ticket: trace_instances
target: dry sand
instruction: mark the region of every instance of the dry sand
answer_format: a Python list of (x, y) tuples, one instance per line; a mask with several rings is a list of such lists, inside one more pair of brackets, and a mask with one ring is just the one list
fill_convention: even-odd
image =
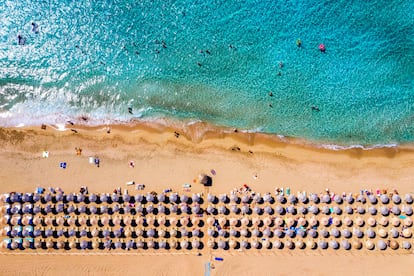
[[(40, 127), (23, 129), (0, 129), (0, 165), (1, 193), (13, 191), (32, 192), (38, 186), (62, 187), (65, 192), (78, 191), (80, 185), (87, 185), (92, 192), (110, 192), (117, 187), (127, 188), (124, 183), (132, 180), (146, 185), (146, 191), (161, 191), (167, 187), (181, 192), (183, 183), (193, 183), (192, 192), (202, 192), (203, 188), (192, 181), (201, 173), (209, 173), (212, 168), (216, 171), (211, 191), (216, 194), (228, 191), (245, 183), (258, 192), (272, 192), (277, 187), (290, 187), (293, 192), (304, 190), (312, 192), (321, 192), (327, 187), (336, 192), (358, 192), (361, 188), (374, 189), (379, 188), (398, 189), (400, 193), (413, 192), (414, 150), (409, 146), (396, 148), (369, 150), (356, 149), (340, 151), (333, 151), (306, 146), (296, 142), (286, 143), (276, 138), (258, 134), (230, 133), (214, 130), (203, 124), (196, 124), (186, 129), (172, 129), (158, 125), (139, 124), (132, 126), (111, 126), (111, 133), (107, 134), (105, 126), (89, 128), (71, 125), (78, 133), (69, 130), (58, 131), (49, 126), (43, 131)], [(212, 270), (212, 275), (294, 275), (298, 274), (327, 275), (374, 275), (409, 275), (414, 258), (412, 254), (392, 254), (377, 252), (366, 254), (335, 252), (322, 254), (309, 251), (303, 253), (295, 250), (274, 255), (263, 254), (223, 253), (224, 262), (214, 262), (216, 268)], [(0, 275), (35, 274), (54, 275), (58, 273), (68, 275), (82, 274), (186, 275), (203, 275), (204, 265), (212, 256), (176, 255), (147, 256), (143, 255), (119, 255), (111, 252), (111, 255), (65, 255), (23, 254), (0, 255)], [(88, 156), (99, 156), (101, 161), (99, 168), (88, 163)], [(68, 166), (65, 170), (58, 167), (61, 161), (67, 162)], [(44, 149), (50, 152), (49, 158), (40, 157)], [(75, 148), (82, 148), (82, 155), (77, 157)], [(129, 168), (129, 160), (135, 160), (135, 168)], [(180, 133), (177, 139), (174, 134), (174, 130)], [(129, 185), (130, 193), (134, 193), (133, 187)]]

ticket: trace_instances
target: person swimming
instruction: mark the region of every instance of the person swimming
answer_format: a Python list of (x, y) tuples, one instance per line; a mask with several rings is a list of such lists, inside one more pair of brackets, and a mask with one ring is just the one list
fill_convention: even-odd
[(18, 45), (25, 45), (26, 41), (26, 40), (23, 36), (19, 35), (18, 34), (17, 40), (18, 38)]
[(36, 33), (37, 35), (39, 32), (39, 27), (37, 23), (33, 22), (31, 23), (32, 27), (32, 32)]

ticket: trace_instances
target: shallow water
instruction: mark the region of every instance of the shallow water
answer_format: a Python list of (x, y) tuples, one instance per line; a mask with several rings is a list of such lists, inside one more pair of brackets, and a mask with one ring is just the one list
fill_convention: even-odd
[[(93, 1), (6, 1), (0, 0), (2, 21), (0, 31), (0, 125), (7, 126), (60, 122), (82, 116), (89, 116), (91, 123), (106, 123), (137, 118), (152, 120), (158, 118), (172, 118), (186, 121), (203, 120), (217, 125), (303, 138), (320, 143), (373, 145), (412, 142), (414, 138), (414, 1), (376, 1), (372, 4), (361, 1), (106, 1), (99, 3)], [(18, 45), (17, 37), (20, 33), (26, 40), (25, 45)], [(32, 32), (32, 21), (39, 25), (39, 33)], [(326, 44), (326, 53), (317, 50), (320, 43)], [(300, 37), (303, 47), (297, 47), (296, 41)], [(128, 114), (128, 107), (133, 107), (133, 114)], [(319, 111), (311, 109), (312, 105), (318, 107)]]

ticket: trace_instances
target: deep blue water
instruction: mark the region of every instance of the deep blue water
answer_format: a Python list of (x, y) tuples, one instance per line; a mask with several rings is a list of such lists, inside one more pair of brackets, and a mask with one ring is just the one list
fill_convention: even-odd
[[(414, 142), (414, 1), (262, 1), (183, 1), (155, 0), (74, 1), (64, 0), (34, 1), (25, 0), (13, 1), (0, 0), (0, 125), (7, 126), (60, 122), (82, 116), (91, 117), (90, 123), (107, 123), (113, 121), (128, 121), (132, 118), (151, 120), (158, 118), (171, 118), (186, 121), (202, 120), (218, 125), (303, 138), (320, 143), (331, 143), (343, 145), (359, 144), (368, 145)], [(23, 36), (26, 45), (18, 45), (17, 35)], [(38, 25), (38, 34), (32, 31), (32, 21)], [(327, 47), (323, 54), (317, 47), (322, 43)], [(301, 39), (302, 46), (297, 48), (296, 39)], [(128, 107), (132, 107), (134, 115), (128, 114)], [(311, 110), (313, 105), (320, 110)]]

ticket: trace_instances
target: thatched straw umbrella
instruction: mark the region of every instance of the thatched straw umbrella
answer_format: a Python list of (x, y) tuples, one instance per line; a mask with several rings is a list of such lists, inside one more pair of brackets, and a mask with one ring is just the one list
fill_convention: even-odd
[(53, 241), (49, 240), (47, 240), (46, 243), (46, 247), (49, 249), (54, 248), (54, 244)]
[(241, 210), (240, 209), (237, 205), (231, 205), (230, 209), (232, 213), (236, 214), (240, 213)]
[(320, 223), (324, 226), (328, 226), (329, 222), (329, 221), (328, 217), (323, 217), (320, 219)]
[(266, 227), (263, 231), (263, 236), (267, 237), (268, 238), (269, 238), (273, 236), (273, 234), (270, 228), (268, 227)]
[(312, 238), (317, 238), (318, 234), (318, 232), (316, 230), (312, 229), (311, 228), (308, 232), (308, 236)]
[(65, 221), (63, 217), (59, 217), (55, 218), (55, 220), (56, 224), (62, 226), (63, 225)]
[(308, 209), (304, 206), (299, 206), (298, 211), (299, 213), (304, 215), (308, 213)]
[(261, 242), (259, 240), (255, 239), (253, 240), (252, 240), (251, 244), (252, 248), (258, 249), (261, 248)]
[(257, 237), (261, 237), (262, 235), (262, 233), (259, 229), (255, 228), (252, 230), (252, 236)]
[(399, 236), (399, 232), (396, 228), (392, 228), (390, 231), (390, 233), (391, 237), (396, 238), (400, 237)]
[(298, 201), (297, 197), (293, 194), (290, 194), (288, 197), (288, 201), (293, 204), (297, 203)]
[(150, 247), (150, 249), (155, 247), (155, 241), (151, 239), (149, 240), (148, 240), (146, 244), (149, 249)]
[(183, 217), (181, 217), (180, 220), (179, 219), (181, 225), (183, 226), (187, 226), (188, 225), (190, 221), (189, 217), (185, 216)]
[(375, 238), (376, 234), (374, 230), (372, 228), (368, 228), (365, 232), (365, 233), (367, 237), (372, 239)]
[(192, 197), (192, 201), (195, 203), (201, 204), (199, 203), (201, 203), (201, 199), (200, 194), (197, 194), (193, 193), (191, 199)]
[(142, 204), (137, 204), (135, 207), (135, 209), (136, 213), (141, 214), (143, 213), (144, 208)]
[(388, 195), (384, 194), (383, 193), (380, 197), (380, 200), (382, 204), (387, 204), (389, 203), (389, 199)]
[(298, 225), (301, 226), (306, 226), (307, 224), (307, 220), (305, 218), (301, 217), (298, 219)]
[(215, 239), (209, 239), (207, 243), (207, 246), (210, 248), (215, 248), (216, 244), (214, 240)]
[(225, 207), (227, 206), (221, 205), (218, 207), (218, 213), (221, 214), (228, 214), (228, 209)]
[(217, 234), (216, 230), (215, 229), (215, 228), (210, 227), (209, 229), (208, 227), (207, 234), (209, 237), (215, 237)]
[(236, 193), (232, 193), (230, 196), (230, 201), (236, 203), (238, 203), (240, 199)]
[(291, 205), (286, 208), (286, 212), (291, 214), (296, 215), (297, 213), (297, 209), (292, 205)]
[(323, 203), (325, 203), (329, 204), (331, 201), (331, 199), (329, 195), (328, 194), (324, 194), (321, 199), (322, 204)]
[(351, 243), (350, 245), (349, 241), (346, 240), (342, 240), (341, 245), (342, 248), (346, 250), (350, 250), (351, 248)]
[(349, 227), (352, 226), (353, 222), (351, 218), (347, 216), (348, 217), (345, 217), (343, 221), (345, 225)]
[[(263, 220), (263, 224), (266, 226), (268, 226), (272, 224), (272, 219), (269, 217), (265, 217)], [(306, 225), (306, 221), (305, 219), (305, 224), (303, 225)]]
[(233, 239), (230, 239), (229, 242), (229, 247), (233, 249), (237, 248), (238, 246), (238, 242)]
[(400, 221), (399, 218), (395, 217), (393, 218), (392, 218), (391, 222), (393, 226), (398, 227), (400, 225)]
[(174, 227), (174, 229), (173, 227), (170, 231), (170, 236), (173, 237), (178, 237), (179, 235), (178, 229)]
[(365, 243), (365, 247), (369, 250), (373, 250), (375, 246), (373, 242), (371, 240), (367, 240)]
[(319, 233), (322, 237), (327, 238), (329, 237), (329, 231), (326, 229), (321, 229), (319, 232)]
[(370, 226), (374, 227), (376, 225), (376, 221), (375, 218), (371, 217), (370, 216), (367, 220), (367, 224)]
[(348, 214), (353, 214), (354, 211), (352, 207), (348, 205), (348, 206), (345, 207), (345, 212)]
[(211, 194), (208, 194), (207, 197), (207, 201), (211, 203), (215, 203), (217, 199), (215, 195)]
[(410, 238), (412, 237), (412, 233), (410, 229), (407, 228), (403, 230), (402, 233), (404, 238)]
[(207, 209), (206, 210), (208, 214), (214, 214), (216, 212), (216, 208), (212, 205), (208, 205)]
[(394, 250), (398, 249), (399, 247), (399, 243), (395, 240), (391, 240), (390, 243), (390, 248)]
[(229, 232), (230, 236), (234, 237), (238, 237), (240, 235), (239, 231), (235, 230), (237, 229), (231, 228)]
[(377, 214), (377, 210), (374, 206), (370, 206), (368, 209), (368, 212), (372, 215), (376, 215)]
[(294, 238), (296, 235), (295, 231), (292, 229), (288, 229), (286, 232), (286, 236), (291, 237), (289, 238)]
[(277, 229), (275, 230), (274, 231), (274, 236), (279, 237), (277, 238), (281, 238), (284, 237), (284, 233), (281, 229)]
[(271, 215), (274, 213), (273, 208), (269, 206), (265, 206), (263, 210), (266, 214)]
[(102, 193), (99, 197), (100, 201), (103, 202), (103, 203), (108, 201), (108, 195), (104, 193)]
[(365, 199), (364, 195), (360, 194), (359, 196), (358, 194), (356, 201), (359, 202), (363, 203), (364, 205), (366, 202), (366, 197)]
[(157, 208), (159, 213), (162, 214), (164, 214), (166, 211), (166, 207), (163, 205), (162, 204), (158, 204)]
[(340, 235), (340, 231), (336, 228), (332, 228), (330, 232), (330, 235), (336, 238), (338, 238)]
[(386, 230), (382, 228), (378, 230), (378, 235), (382, 238), (386, 238), (388, 234)]
[(113, 201), (114, 202), (118, 202), (119, 200), (119, 195), (114, 193), (111, 195), (112, 202)]
[(251, 196), (246, 194), (242, 196), (241, 201), (243, 203), (250, 203), (251, 197)]
[(348, 229), (344, 229), (341, 231), (341, 235), (346, 238), (348, 239), (351, 238), (352, 234)]
[(396, 204), (400, 204), (401, 202), (401, 197), (397, 194), (393, 194), (392, 199), (392, 201)]
[(389, 222), (387, 218), (385, 217), (381, 217), (379, 221), (379, 224), (385, 227), (387, 226)]
[(340, 226), (342, 223), (340, 219), (341, 218), (335, 217), (334, 217), (332, 221), (333, 223), (333, 225), (338, 226)]
[(331, 240), (329, 243), (329, 245), (332, 249), (337, 250), (339, 247), (339, 243), (335, 240)]
[(391, 210), (393, 211), (391, 212), (395, 215), (400, 215), (401, 211), (399, 207), (395, 205), (394, 205)]
[(375, 195), (371, 194), (367, 196), (369, 197), (368, 198), (371, 204), (377, 204), (377, 199)]
[(353, 204), (355, 200), (352, 195), (351, 193), (347, 195), (346, 198), (347, 203), (352, 204)]
[(180, 202), (185, 203), (189, 203), (189, 198), (186, 194), (182, 194), (181, 196), (180, 194)]
[(141, 228), (135, 228), (135, 234), (139, 237), (143, 237), (144, 233), (143, 229)]
[(219, 202), (226, 203), (228, 200), (227, 194), (220, 194), (219, 197)]
[(295, 245), (294, 244), (291, 240), (287, 240), (285, 243), (286, 248), (290, 249), (294, 249)]
[(309, 219), (309, 223), (311, 227), (312, 226), (313, 227), (318, 225), (318, 221), (316, 217), (317, 216), (313, 216)]
[(411, 243), (408, 241), (403, 241), (402, 246), (403, 249), (409, 250), (411, 247)]
[(240, 232), (240, 235), (244, 237), (248, 237), (250, 233), (248, 229), (246, 228), (242, 228)]
[(362, 244), (361, 241), (357, 240), (354, 240), (352, 246), (353, 248), (358, 249), (358, 250), (362, 248)]
[(171, 193), (169, 196), (169, 201), (173, 203), (178, 203), (179, 199), (178, 194), (176, 193)]
[(151, 238), (155, 236), (156, 232), (156, 230), (152, 228), (151, 228), (147, 230), (146, 233), (147, 237), (151, 237)]
[(413, 222), (411, 218), (407, 217), (403, 220), (403, 222), (404, 226), (409, 227), (411, 227), (413, 224)]
[(338, 204), (342, 204), (343, 200), (341, 196), (339, 195), (335, 195), (333, 199), (334, 202)]
[(358, 206), (357, 208), (357, 212), (360, 214), (365, 214), (366, 210), (363, 206)]
[(309, 240), (306, 242), (306, 246), (311, 249), (316, 249), (316, 245), (315, 241), (311, 240)]
[(236, 226), (238, 224), (239, 220), (236, 218), (233, 217), (229, 219), (229, 222), (230, 226)]
[(253, 212), (258, 215), (261, 215), (263, 211), (263, 209), (261, 207), (257, 206), (256, 205), (253, 209)]
[(282, 226), (284, 224), (284, 220), (280, 217), (276, 217), (274, 220), (274, 224), (277, 226)]
[(141, 239), (137, 241), (136, 244), (137, 248), (140, 248), (138, 249), (144, 248), (144, 241)]
[(280, 240), (276, 240), (272, 242), (273, 246), (273, 248), (278, 249), (279, 249), (283, 248), (283, 244)]
[(277, 205), (275, 209), (276, 213), (280, 215), (283, 215), (285, 212), (285, 210), (282, 206), (278, 205)]
[(260, 225), (261, 221), (260, 218), (256, 217), (253, 217), (252, 219), (252, 223), (255, 227), (256, 226)]
[(243, 205), (241, 208), (241, 213), (244, 214), (250, 214), (251, 212), (251, 210), (249, 206), (247, 205)]
[(360, 217), (358, 216), (355, 221), (356, 225), (359, 225), (357, 226), (361, 227), (365, 224), (364, 220)]
[(384, 206), (383, 205), (380, 209), (380, 211), (382, 215), (383, 216), (387, 216), (389, 215), (389, 211), (388, 207)]
[(247, 226), (250, 222), (248, 218), (247, 217), (243, 217), (241, 220), (241, 225), (243, 226)]
[[(172, 226), (176, 226), (179, 225), (179, 220), (175, 217), (171, 217), (169, 220), (169, 224)], [(213, 219), (212, 217), (211, 219)], [(214, 224), (214, 221), (213, 222)]]
[(310, 200), (316, 204), (319, 203), (320, 200), (317, 194), (312, 194), (314, 193), (310, 194)]
[(144, 197), (142, 194), (136, 194), (134, 197), (136, 203), (141, 203), (143, 201)]
[(165, 249), (167, 247), (167, 243), (166, 240), (162, 239), (164, 240), (160, 240), (158, 243), (158, 247), (161, 249)]
[(192, 248), (197, 249), (199, 249), (200, 245), (200, 241), (197, 239), (193, 239), (191, 243)]
[(305, 245), (303, 241), (301, 240), (299, 240), (295, 242), (295, 247), (300, 249), (304, 249), (305, 247)]
[(377, 243), (377, 248), (380, 250), (385, 250), (387, 247), (387, 245), (385, 241), (381, 240), (380, 239)]
[(405, 214), (405, 215), (409, 216), (413, 215), (413, 208), (410, 206), (403, 206), (402, 210)]
[[(188, 237), (190, 236), (190, 232), (184, 227), (180, 229), (181, 237)], [(226, 230), (220, 229), (220, 231), (224, 231)]]
[(404, 201), (408, 204), (412, 204), (413, 202), (413, 198), (411, 194), (406, 194), (404, 197)]
[(284, 204), (286, 201), (286, 197), (285, 199), (284, 195), (281, 194), (277, 196), (277, 201), (282, 204)]

